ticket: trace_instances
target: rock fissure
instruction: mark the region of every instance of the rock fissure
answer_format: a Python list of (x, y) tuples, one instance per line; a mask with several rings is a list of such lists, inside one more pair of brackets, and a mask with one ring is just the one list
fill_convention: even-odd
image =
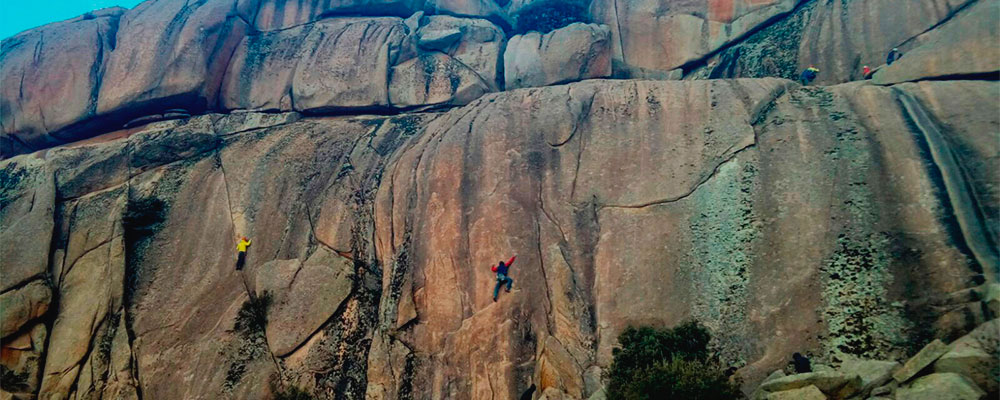
[(711, 172), (702, 178), (690, 189), (686, 192), (680, 195), (658, 200), (650, 201), (645, 203), (635, 204), (614, 204), (596, 203), (598, 211), (607, 208), (632, 209), (638, 209), (677, 202), (685, 199), (689, 197), (710, 180), (715, 177), (721, 167), (735, 159), (739, 154), (745, 150), (753, 148), (757, 142), (753, 142), (737, 149), (731, 152), (728, 157), (716, 165)]

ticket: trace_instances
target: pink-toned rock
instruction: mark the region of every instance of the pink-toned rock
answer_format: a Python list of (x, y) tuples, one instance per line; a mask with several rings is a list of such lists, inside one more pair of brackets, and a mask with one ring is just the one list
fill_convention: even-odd
[(174, 109), (199, 112), (215, 108), (218, 103), (218, 92), (231, 55), (249, 28), (236, 9), (236, 2), (231, 0), (211, 0), (198, 4), (190, 4), (183, 0), (163, 0), (145, 2), (122, 15), (117, 33), (117, 45), (105, 64), (95, 113), (105, 116), (112, 125), (124, 123), (136, 117)]
[(292, 80), (292, 91), (293, 103), (297, 111), (310, 112), (323, 112), (345, 110), (364, 110), (389, 106), (388, 86), (390, 69), (396, 62), (401, 51), (406, 50), (404, 41), (408, 30), (399, 18), (346, 18), (319, 21), (304, 41), (317, 44), (307, 53), (301, 54)]
[(607, 26), (603, 25), (575, 23), (543, 35), (537, 32), (514, 36), (509, 40), (504, 55), (504, 68), (506, 88), (511, 89), (540, 86), (611, 76), (610, 32)]
[[(955, 186), (938, 180), (944, 170), (977, 171), (989, 147), (956, 153), (955, 162), (939, 163), (919, 140), (931, 125), (910, 123), (918, 106), (937, 130), (975, 148), (984, 144), (973, 132), (1000, 123), (988, 96), (998, 90), (998, 82), (923, 82), (890, 88), (862, 83), (804, 88), (780, 78), (669, 82), (598, 80), (487, 95), (448, 112), (378, 116), (214, 115), (191, 118), (145, 131), (10, 160), (32, 160), (56, 174), (55, 185), (76, 196), (56, 198), (56, 232), (47, 252), (60, 303), (46, 355), (44, 395), (79, 398), (106, 373), (105, 393), (128, 388), (131, 375), (145, 397), (206, 399), (272, 397), (270, 383), (299, 386), (318, 396), (338, 393), (346, 397), (517, 398), (536, 385), (535, 396), (601, 398), (600, 371), (609, 369), (617, 335), (629, 324), (669, 326), (694, 318), (709, 326), (723, 361), (745, 365), (740, 373), (750, 385), (787, 363), (788, 354), (800, 350), (822, 357), (853, 353), (888, 359), (902, 353), (909, 334), (938, 333), (936, 321), (946, 310), (919, 306), (919, 299), (936, 299), (969, 288), (984, 277), (960, 243), (974, 240), (951, 227), (957, 211), (972, 207), (949, 200)], [(341, 264), (321, 261), (316, 267), (351, 266), (351, 292), (332, 310), (303, 302), (296, 285), (329, 283), (323, 274), (304, 282), (304, 263), (322, 249)], [(242, 309), (268, 273), (292, 283), (282, 307), (272, 306), (274, 320), (254, 329), (235, 328)], [(163, 201), (162, 220), (137, 238), (119, 222), (123, 206), (151, 198)], [(515, 254), (514, 290), (493, 303), (491, 264)], [(112, 361), (104, 365), (88, 349), (103, 341), (109, 314), (124, 313), (126, 337), (112, 336)], [(294, 329), (293, 352), (279, 357), (270, 342), (279, 342), (278, 321), (306, 321)], [(234, 270), (236, 237), (253, 238), (244, 271)]]
[[(4, 157), (48, 147), (77, 139), (75, 135), (93, 135), (93, 131), (87, 132), (78, 124), (94, 116), (104, 62), (115, 48), (118, 21), (124, 10), (119, 7), (97, 11), (87, 15), (24, 32), (3, 40), (0, 55), (0, 125), (2, 129), (0, 140), (0, 156)], [(74, 134), (56, 133), (74, 127), (78, 132)]]

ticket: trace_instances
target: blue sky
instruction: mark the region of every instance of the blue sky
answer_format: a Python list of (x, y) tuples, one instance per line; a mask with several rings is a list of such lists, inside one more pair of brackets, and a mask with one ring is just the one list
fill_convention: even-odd
[(143, 0), (0, 0), (0, 38), (7, 38), (25, 30), (49, 23), (73, 18), (92, 10), (114, 6), (119, 6), (127, 8), (132, 8)]

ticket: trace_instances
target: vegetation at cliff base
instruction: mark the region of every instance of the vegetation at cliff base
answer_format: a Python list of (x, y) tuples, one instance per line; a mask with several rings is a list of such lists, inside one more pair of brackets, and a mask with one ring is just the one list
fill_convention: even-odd
[(618, 336), (620, 347), (613, 350), (614, 359), (610, 369), (607, 396), (610, 400), (672, 399), (727, 400), (744, 398), (737, 382), (730, 382), (723, 366), (707, 349), (711, 337), (708, 331), (697, 322), (688, 322), (671, 329), (658, 329), (650, 327), (629, 327)]

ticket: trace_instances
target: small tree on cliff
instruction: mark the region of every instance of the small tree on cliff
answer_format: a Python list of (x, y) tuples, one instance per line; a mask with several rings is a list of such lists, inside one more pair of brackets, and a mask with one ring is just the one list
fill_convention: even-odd
[(723, 367), (709, 352), (707, 348), (710, 338), (708, 331), (697, 322), (688, 322), (674, 328), (662, 330), (649, 327), (629, 327), (619, 335), (620, 347), (613, 350), (614, 359), (609, 373), (608, 396), (609, 400), (672, 399), (727, 400), (744, 398), (736, 383), (730, 383)]

